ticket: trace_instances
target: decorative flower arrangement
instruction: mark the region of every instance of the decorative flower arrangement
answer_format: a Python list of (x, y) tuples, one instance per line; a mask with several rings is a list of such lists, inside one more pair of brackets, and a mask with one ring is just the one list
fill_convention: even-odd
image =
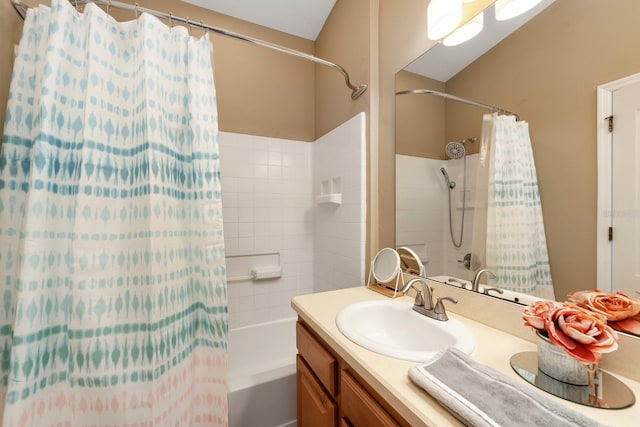
[(605, 316), (607, 320), (608, 325), (619, 331), (640, 335), (640, 301), (620, 292), (612, 293), (604, 292), (597, 290), (573, 292), (569, 293), (569, 300), (588, 310)]
[[(618, 334), (607, 323), (607, 319), (604, 314), (584, 308), (578, 304), (569, 302), (561, 303), (550, 301), (538, 301), (524, 308), (523, 312), (525, 325), (532, 327), (571, 357), (586, 364), (599, 363), (602, 359), (602, 353), (614, 352), (618, 347)], [(574, 297), (581, 298), (582, 294)]]

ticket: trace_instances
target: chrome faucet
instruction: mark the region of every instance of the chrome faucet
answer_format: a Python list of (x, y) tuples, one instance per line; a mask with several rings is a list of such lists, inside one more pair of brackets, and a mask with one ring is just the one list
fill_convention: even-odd
[[(413, 287), (417, 293), (414, 301), (413, 310), (436, 320), (444, 321), (448, 320), (443, 301), (449, 301), (455, 304), (458, 302), (455, 298), (447, 297), (440, 297), (436, 298), (435, 305), (433, 299), (433, 288), (429, 288), (427, 282), (422, 278), (417, 277), (410, 280), (407, 283), (399, 292), (405, 293)], [(423, 285), (420, 287), (415, 286), (416, 281)]]
[(487, 268), (482, 268), (477, 271), (474, 277), (472, 284), (472, 291), (477, 292), (479, 292), (479, 287), (480, 283), (479, 282), (482, 275), (486, 273), (489, 277), (490, 279), (494, 279), (497, 277), (496, 276), (492, 271)]
[[(414, 303), (414, 307), (416, 306), (420, 306), (424, 307), (426, 304), (431, 310), (432, 306), (432, 301), (431, 290), (424, 279), (419, 277), (416, 277), (409, 280), (405, 285), (399, 292), (404, 293), (408, 291), (412, 288), (416, 290), (416, 295)], [(419, 287), (414, 285), (417, 281), (423, 286)]]

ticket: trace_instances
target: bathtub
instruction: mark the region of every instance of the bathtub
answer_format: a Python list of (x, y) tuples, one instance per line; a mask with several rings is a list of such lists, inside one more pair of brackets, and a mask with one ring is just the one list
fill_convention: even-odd
[(295, 367), (296, 346), (295, 341), (295, 317), (230, 330), (228, 341), (228, 381), (229, 427), (296, 427), (296, 390)]

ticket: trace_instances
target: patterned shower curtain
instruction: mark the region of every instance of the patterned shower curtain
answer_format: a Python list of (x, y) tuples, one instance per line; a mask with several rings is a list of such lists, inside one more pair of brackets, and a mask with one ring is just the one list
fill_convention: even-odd
[(492, 115), (484, 115), (481, 146), (476, 181), (476, 204), (472, 244), (472, 273), (486, 266), (497, 276), (492, 285), (501, 288), (555, 300), (551, 277), (537, 177), (527, 122), (517, 121), (514, 116)]
[(146, 13), (134, 21), (118, 23), (92, 3), (80, 14), (66, 0), (54, 0), (51, 7), (30, 8), (14, 64), (0, 160), (0, 414), (3, 426), (170, 426), (227, 425), (226, 371), (227, 307), (215, 94), (208, 37), (194, 39), (182, 27), (170, 28)]

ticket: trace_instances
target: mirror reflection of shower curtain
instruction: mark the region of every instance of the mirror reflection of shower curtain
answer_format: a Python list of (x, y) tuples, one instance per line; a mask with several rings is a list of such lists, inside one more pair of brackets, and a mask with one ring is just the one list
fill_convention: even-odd
[(472, 243), (472, 257), (471, 274), (483, 267), (487, 267), (497, 275), (492, 285), (503, 289), (515, 291), (555, 300), (551, 276), (536, 172), (527, 122), (516, 121), (514, 116), (502, 116), (495, 114), (488, 114), (483, 117), (481, 148), (476, 178), (476, 194)]

